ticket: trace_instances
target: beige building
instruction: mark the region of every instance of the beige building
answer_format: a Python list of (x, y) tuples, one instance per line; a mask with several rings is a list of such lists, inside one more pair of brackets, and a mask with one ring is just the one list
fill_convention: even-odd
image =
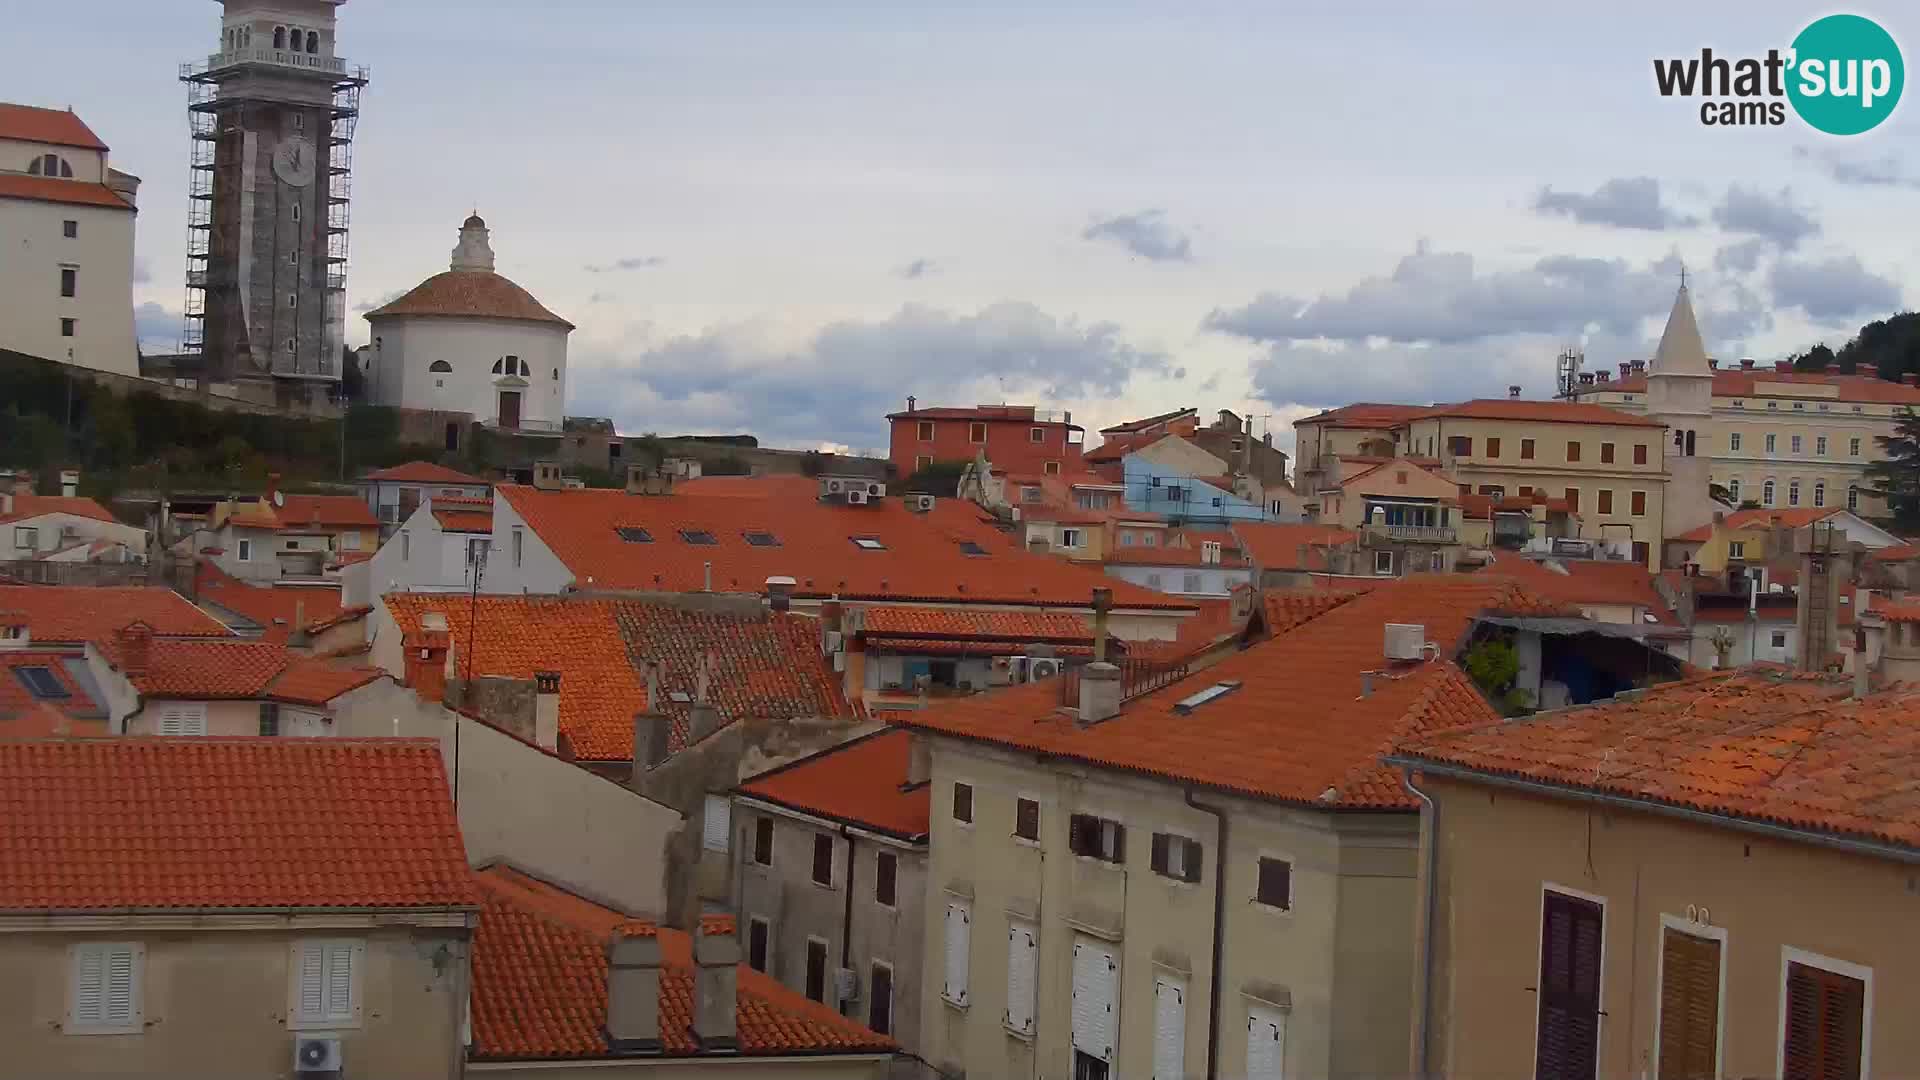
[(1908, 795), (1914, 784), (1911, 715), (1920, 702), (1910, 690), (1849, 701), (1846, 684), (1755, 671), (1674, 683), (1624, 701), (1423, 738), (1394, 757), (1429, 801), (1423, 832), (1423, 927), (1431, 927), (1414, 1012), (1414, 1076), (1900, 1077), (1920, 1063), (1920, 1029), (1900, 1021), (1920, 1005), (1920, 975), (1898, 960), (1912, 917), (1912, 870), (1920, 828)]
[(468, 994), (468, 948), (478, 904), (436, 748), (414, 740), (74, 739), (0, 742), (10, 806), (8, 872), (0, 877), (0, 970), (0, 1032), (10, 1076), (131, 1075), (253, 1078), (293, 1075), (296, 1060), (364, 1076), (458, 1077)]

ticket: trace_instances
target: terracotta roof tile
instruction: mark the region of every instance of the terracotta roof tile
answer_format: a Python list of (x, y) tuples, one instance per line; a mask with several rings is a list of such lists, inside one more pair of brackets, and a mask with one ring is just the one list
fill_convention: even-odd
[[(67, 667), (67, 661), (79, 659), (76, 653), (26, 649), (0, 651), (0, 736), (17, 736), (31, 733), (10, 722), (39, 711), (42, 706), (52, 709), (56, 715), (74, 719), (104, 719), (105, 713)], [(42, 699), (20, 674), (21, 669), (42, 668), (57, 687), (61, 696)]]
[(0, 740), (0, 910), (272, 908), (444, 908), (471, 905), (476, 899), (437, 743), (410, 739), (259, 739), (197, 737), (180, 739)]
[(1894, 562), (1905, 561), (1920, 557), (1920, 543), (1906, 542), (1868, 552), (1867, 558), (1888, 562)]
[(1662, 428), (1668, 426), (1663, 422), (1602, 405), (1573, 401), (1549, 401), (1497, 398), (1436, 405), (1418, 414), (1406, 417), (1402, 422), (1433, 418), (1448, 418), (1590, 424)]
[(1901, 688), (1853, 701), (1843, 680), (1753, 670), (1712, 675), (1652, 688), (1630, 700), (1609, 702), (1407, 741), (1399, 753), (1416, 764), (1429, 761), (1497, 777), (1517, 777), (1816, 832), (1866, 838), (1920, 850), (1920, 729), (1911, 720), (1920, 706), (1920, 690)]
[(1053, 418), (1030, 405), (981, 405), (973, 407), (926, 407), (886, 414), (887, 420), (958, 419), (1016, 422), (1033, 426), (1055, 426), (1083, 430), (1082, 426)]
[(1004, 640), (1067, 643), (1092, 641), (1094, 636), (1090, 618), (1076, 614), (1019, 610), (983, 610), (973, 611), (911, 606), (876, 605), (860, 609), (861, 631), (865, 636), (920, 637), (951, 639), (984, 638)]
[(364, 499), (354, 495), (329, 495), (285, 494), (281, 505), (274, 512), (279, 521), (281, 531), (296, 532), (315, 527), (326, 529), (349, 528), (377, 529), (380, 523)]
[(1371, 590), (1372, 589), (1336, 590), (1314, 589), (1292, 590), (1273, 589), (1262, 591), (1261, 598), (1266, 630), (1271, 636), (1277, 636), (1305, 624)]
[[(493, 867), (476, 874), (483, 906), (472, 949), (472, 1055), (475, 1060), (585, 1059), (611, 1057), (606, 1037), (608, 941), (620, 936), (658, 936), (661, 947), (660, 1023), (664, 1055), (682, 1057), (699, 1053), (692, 1031), (694, 975), (691, 938), (682, 931), (655, 927), (596, 905), (510, 868)], [(737, 1033), (742, 1057), (893, 1051), (896, 1044), (742, 964), (737, 971)]]
[(103, 184), (67, 179), (55, 179), (20, 174), (0, 173), (0, 199), (10, 198), (41, 202), (99, 207), (133, 212), (134, 207), (112, 189)]
[(283, 645), (297, 628), (296, 621), (304, 621), (306, 629), (316, 629), (342, 614), (341, 590), (336, 586), (254, 586), (224, 574), (214, 562), (202, 559), (196, 567), (195, 595), (198, 601), (244, 617), (262, 628), (261, 640)]
[(416, 460), (399, 465), (370, 472), (361, 477), (363, 481), (461, 485), (488, 485), (487, 481), (432, 462)]
[[(1763, 398), (1772, 396), (1761, 389), (1761, 383), (1835, 387), (1838, 391), (1837, 397), (1824, 399), (1830, 403), (1856, 403), (1920, 405), (1920, 387), (1908, 386), (1870, 374), (1829, 374), (1822, 372), (1778, 372), (1769, 368), (1756, 367), (1750, 370), (1725, 368), (1714, 371), (1713, 392), (1714, 397), (1745, 398)], [(1583, 389), (1582, 393), (1645, 393), (1647, 377), (1641, 375)]]
[(434, 275), (396, 299), (366, 314), (368, 320), (392, 316), (434, 316), (494, 318), (549, 323), (572, 329), (573, 325), (544, 306), (522, 287), (505, 277), (491, 271), (451, 270)]
[(107, 642), (114, 632), (137, 621), (147, 623), (160, 636), (230, 636), (228, 628), (175, 593), (165, 588), (0, 585), (0, 611), (24, 613), (33, 640), (44, 642)]
[[(1765, 528), (1774, 523), (1789, 529), (1797, 529), (1842, 512), (1837, 508), (1786, 508), (1782, 509), (1756, 509), (1740, 510), (1726, 514), (1722, 522), (1724, 527), (1735, 530)], [(1671, 538), (1675, 540), (1691, 542), (1702, 542), (1712, 539), (1713, 524), (1709, 523)]]
[(1546, 601), (1576, 606), (1589, 605), (1632, 605), (1644, 608), (1664, 624), (1677, 626), (1678, 618), (1654, 585), (1653, 575), (1640, 563), (1619, 560), (1533, 559), (1511, 552), (1499, 552), (1483, 572), (1500, 575), (1520, 583), (1531, 593)]
[(443, 507), (437, 499), (431, 510), (432, 515), (443, 531), (479, 534), (491, 534), (493, 516), (490, 510), (484, 511)]
[(0, 103), (0, 138), (101, 151), (108, 151), (108, 146), (71, 110), (50, 109), (11, 103)]
[(1391, 429), (1425, 412), (1428, 406), (1375, 403), (1357, 403), (1324, 411), (1295, 422), (1299, 424), (1314, 424), (1336, 428)]
[[(785, 486), (778, 498), (752, 499), (683, 492), (662, 496), (629, 495), (620, 490), (537, 491), (531, 487), (503, 486), (498, 491), (577, 578), (580, 589), (698, 591), (705, 585), (705, 565), (711, 563), (715, 591), (761, 593), (768, 576), (794, 576), (799, 596), (1086, 606), (1095, 587), (1111, 587), (1117, 608), (1186, 609), (1186, 601), (1108, 578), (1096, 570), (1011, 546), (979, 508), (959, 500), (941, 499), (930, 513), (912, 512), (898, 497), (861, 507), (819, 502), (810, 483), (804, 488)], [(682, 530), (702, 530), (715, 537), (715, 544), (688, 544)], [(627, 542), (616, 529), (644, 528), (652, 542)], [(757, 547), (744, 537), (748, 531), (771, 533), (776, 543)], [(876, 551), (857, 546), (853, 537), (872, 537), (884, 546)], [(968, 555), (963, 543), (973, 544), (988, 554)]]
[[(284, 644), (234, 639), (202, 639), (154, 638), (149, 645), (146, 668), (126, 677), (144, 697), (179, 700), (281, 700), (301, 704), (322, 704), (385, 675), (374, 668), (344, 668), (290, 652)], [(116, 640), (100, 644), (101, 653), (125, 674), (125, 643)]]
[[(1127, 565), (1182, 566), (1217, 565), (1226, 568), (1246, 568), (1250, 563), (1235, 532), (1225, 529), (1182, 528), (1166, 530), (1155, 546), (1116, 546), (1107, 552), (1107, 563)], [(1204, 544), (1210, 541), (1220, 545), (1220, 558), (1218, 563), (1206, 563)]]
[(13, 497), (13, 513), (0, 515), (0, 525), (53, 513), (61, 513), (107, 523), (121, 523), (107, 509), (91, 498), (17, 494)]
[(927, 784), (908, 786), (911, 735), (903, 730), (883, 729), (743, 781), (737, 790), (743, 794), (786, 807), (861, 826), (905, 839), (926, 840), (930, 823), (930, 798)]
[(1254, 565), (1262, 570), (1298, 570), (1325, 571), (1328, 565), (1324, 548), (1352, 543), (1358, 539), (1358, 533), (1338, 526), (1320, 524), (1254, 523), (1237, 523), (1232, 530)]

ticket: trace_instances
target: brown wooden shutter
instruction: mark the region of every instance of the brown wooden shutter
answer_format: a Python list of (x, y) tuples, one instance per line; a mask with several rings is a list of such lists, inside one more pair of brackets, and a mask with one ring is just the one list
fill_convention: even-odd
[(1663, 930), (1658, 1068), (1658, 1080), (1711, 1080), (1716, 1074), (1716, 1054), (1721, 954), (1720, 941), (1698, 937), (1670, 927)]
[(1536, 1075), (1543, 1080), (1585, 1080), (1594, 1076), (1597, 1068), (1600, 975), (1603, 914), (1599, 903), (1549, 891), (1544, 895), (1536, 1066)]
[(1153, 833), (1151, 839), (1150, 867), (1153, 871), (1165, 875), (1168, 871), (1168, 859), (1170, 836), (1164, 833)]
[(1785, 1052), (1785, 1080), (1860, 1080), (1865, 991), (1862, 981), (1807, 965), (1789, 963)]

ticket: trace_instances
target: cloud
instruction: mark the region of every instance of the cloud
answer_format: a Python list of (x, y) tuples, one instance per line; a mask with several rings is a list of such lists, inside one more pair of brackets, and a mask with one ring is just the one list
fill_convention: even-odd
[(137, 257), (134, 261), (132, 273), (132, 283), (137, 284), (143, 284), (151, 281), (151, 274), (147, 259), (143, 257)]
[(1345, 292), (1304, 299), (1264, 293), (1240, 308), (1214, 310), (1204, 322), (1207, 328), (1264, 343), (1326, 339), (1358, 343), (1377, 338), (1400, 343), (1454, 344), (1502, 334), (1529, 333), (1577, 335), (1591, 326), (1622, 334), (1669, 307), (1677, 276), (1667, 259), (1643, 269), (1631, 268), (1625, 261), (1563, 255), (1543, 257), (1524, 269), (1477, 273), (1473, 255), (1461, 252), (1432, 252), (1423, 247), (1402, 258), (1390, 276), (1365, 279)]
[(1755, 237), (1722, 247), (1715, 254), (1713, 267), (1722, 272), (1749, 273), (1756, 269), (1768, 246), (1766, 239)]
[(1774, 266), (1771, 276), (1771, 285), (1775, 301), (1780, 307), (1798, 307), (1816, 322), (1854, 320), (1867, 316), (1879, 317), (1899, 309), (1902, 303), (1901, 289), (1893, 280), (1867, 270), (1856, 256), (1849, 255), (1818, 261), (1782, 261)]
[(183, 314), (152, 301), (139, 304), (134, 311), (136, 339), (141, 350), (148, 353), (171, 353), (179, 351), (183, 327)]
[(923, 278), (937, 271), (940, 266), (933, 260), (925, 257), (915, 259), (896, 270), (895, 274), (902, 278), (911, 280)]
[(625, 272), (658, 267), (667, 262), (663, 256), (631, 256), (618, 259), (606, 264), (585, 264), (582, 269), (595, 274)]
[(1095, 399), (1116, 397), (1136, 373), (1168, 374), (1173, 367), (1164, 353), (1127, 342), (1116, 324), (1057, 317), (1028, 303), (1007, 301), (966, 314), (912, 304), (881, 320), (832, 322), (791, 345), (774, 343), (764, 323), (729, 324), (670, 339), (638, 352), (581, 349), (571, 380), (577, 402), (592, 402), (594, 414), (613, 416), (621, 430), (750, 432), (775, 445), (812, 445), (823, 439), (863, 447), (884, 446), (886, 412), (898, 409), (909, 392), (928, 402)]
[(354, 305), (353, 310), (356, 314), (363, 314), (381, 307), (397, 299), (408, 291), (403, 289), (386, 293), (373, 300), (367, 301)]
[(1149, 209), (1132, 214), (1121, 215), (1094, 222), (1081, 231), (1082, 238), (1091, 241), (1116, 243), (1138, 256), (1156, 262), (1191, 262), (1191, 243), (1188, 234), (1165, 222), (1164, 211)]
[(613, 303), (617, 302), (618, 298), (617, 294), (606, 292), (596, 292), (590, 295), (587, 302), (591, 305)]
[(1699, 222), (1697, 218), (1682, 214), (1663, 204), (1659, 182), (1651, 177), (1609, 178), (1592, 193), (1556, 192), (1550, 187), (1543, 187), (1536, 196), (1533, 208), (1540, 213), (1565, 215), (1580, 223), (1611, 226), (1617, 228), (1655, 231), (1693, 226)]
[(1711, 211), (1714, 222), (1725, 232), (1755, 236), (1770, 241), (1782, 250), (1791, 251), (1804, 239), (1820, 233), (1820, 224), (1806, 212), (1793, 204), (1790, 190), (1783, 188), (1776, 197), (1760, 189), (1730, 185), (1723, 201)]
[(1920, 176), (1910, 172), (1902, 162), (1892, 154), (1870, 159), (1859, 159), (1830, 150), (1817, 151), (1806, 147), (1798, 147), (1795, 151), (1796, 159), (1808, 162), (1821, 169), (1833, 181), (1846, 186), (1920, 188)]

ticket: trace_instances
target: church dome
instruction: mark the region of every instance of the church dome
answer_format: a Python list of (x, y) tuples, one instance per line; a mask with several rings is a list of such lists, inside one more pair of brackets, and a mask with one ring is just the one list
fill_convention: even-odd
[(469, 216), (463, 223), (463, 229), (468, 228), (485, 228), (485, 221), (476, 213)]
[(523, 288), (509, 279), (491, 271), (451, 270), (430, 277), (407, 293), (366, 315), (369, 320), (392, 316), (427, 316), (507, 319), (547, 323), (572, 329), (574, 325), (548, 309)]

